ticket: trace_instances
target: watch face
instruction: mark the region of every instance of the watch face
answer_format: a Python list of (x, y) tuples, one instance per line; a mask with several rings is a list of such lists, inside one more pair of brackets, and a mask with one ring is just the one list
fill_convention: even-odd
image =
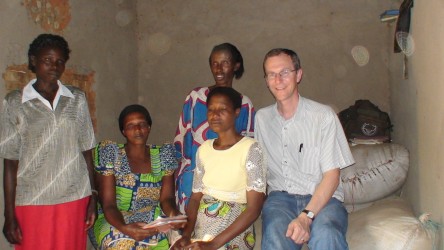
[(314, 219), (314, 213), (311, 211), (305, 209), (301, 212), (306, 213), (307, 217), (311, 218), (309, 219)]
[(307, 216), (312, 219), (314, 218), (314, 213), (310, 211), (307, 213)]

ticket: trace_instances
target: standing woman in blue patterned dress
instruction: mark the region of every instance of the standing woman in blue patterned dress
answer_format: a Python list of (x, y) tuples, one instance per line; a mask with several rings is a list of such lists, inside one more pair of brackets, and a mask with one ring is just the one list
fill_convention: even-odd
[(95, 169), (97, 173), (97, 184), (99, 188), (99, 197), (100, 203), (98, 218), (90, 235), (91, 240), (97, 249), (117, 249), (121, 250), (132, 249), (168, 249), (169, 245), (166, 235), (157, 228), (143, 228), (146, 224), (151, 222), (163, 213), (167, 216), (174, 216), (180, 214), (175, 204), (173, 177), (174, 171), (177, 167), (177, 161), (175, 157), (175, 150), (172, 144), (164, 144), (163, 146), (147, 145), (147, 141), (151, 130), (152, 120), (147, 109), (140, 105), (130, 105), (123, 109), (119, 117), (119, 128), (126, 140), (125, 145), (109, 141), (103, 141), (96, 147), (95, 156)]
[[(243, 58), (237, 47), (229, 43), (224, 43), (214, 46), (209, 57), (209, 65), (215, 82), (211, 86), (199, 87), (192, 90), (188, 95), (185, 100), (178, 124), (174, 141), (180, 163), (175, 175), (176, 195), (177, 204), (183, 213), (190, 198), (192, 192), (193, 174), (196, 164), (196, 153), (199, 146), (206, 140), (216, 138), (217, 134), (211, 129), (207, 121), (207, 96), (210, 90), (216, 87), (233, 87), (234, 79), (239, 79), (243, 76), (244, 70), (244, 65)], [(252, 102), (246, 95), (242, 95), (242, 102), (239, 115), (236, 119), (235, 126), (237, 132), (243, 136), (254, 137), (253, 127), (254, 115), (255, 111)]]

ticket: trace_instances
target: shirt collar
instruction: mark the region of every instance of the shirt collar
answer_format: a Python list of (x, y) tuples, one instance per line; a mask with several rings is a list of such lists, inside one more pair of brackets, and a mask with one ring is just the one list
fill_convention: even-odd
[[(37, 81), (37, 79), (33, 79), (24, 87), (22, 97), (22, 103), (24, 103), (33, 99), (38, 99), (51, 109), (53, 109), (52, 108), (48, 101), (41, 96), (33, 87), (32, 85)], [(57, 81), (57, 83), (59, 87), (55, 98), (54, 99), (54, 110), (57, 105), (58, 101), (60, 98), (60, 96), (65, 96), (70, 98), (74, 98), (74, 96), (70, 90), (59, 81)]]
[(296, 120), (301, 119), (301, 117), (303, 114), (305, 103), (306, 102), (305, 98), (298, 94), (299, 98), (298, 99), (298, 105), (296, 111), (291, 118), (286, 121), (285, 120), (280, 114), (278, 110), (278, 107), (277, 102), (273, 105), (275, 105), (274, 108), (275, 113), (279, 119), (280, 119), (285, 122), (293, 122), (291, 121)]
[(292, 119), (296, 119), (297, 120), (302, 119), (303, 114), (305, 109), (305, 98), (300, 95), (299, 96), (298, 106), (296, 111), (295, 114), (294, 114)]

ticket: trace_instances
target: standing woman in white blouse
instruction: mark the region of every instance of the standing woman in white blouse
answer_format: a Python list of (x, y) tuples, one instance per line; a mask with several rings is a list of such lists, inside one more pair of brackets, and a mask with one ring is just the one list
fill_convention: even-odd
[(36, 74), (36, 79), (32, 80), (21, 90), (14, 90), (5, 97), (0, 118), (0, 158), (4, 158), (4, 179), (5, 221), (3, 232), (6, 238), (11, 244), (15, 244), (15, 249), (37, 249), (41, 250), (66, 249), (78, 250), (86, 249), (86, 229), (93, 225), (95, 218), (95, 208), (97, 191), (93, 191), (93, 166), (91, 150), (96, 144), (86, 98), (84, 92), (77, 88), (63, 85), (59, 80), (65, 69), (65, 65), (69, 58), (70, 49), (65, 39), (59, 35), (43, 34), (33, 40), (28, 51), (29, 69)]
[(226, 87), (215, 87), (209, 93), (207, 99), (207, 117), (210, 128), (219, 136), (215, 139), (206, 140), (197, 150), (197, 160), (191, 197), (186, 212), (188, 216), (188, 222), (183, 231), (182, 238), (177, 241), (172, 249), (253, 249), (255, 242), (253, 224), (259, 215), (264, 201), (266, 188), (266, 167), (262, 149), (257, 141), (251, 138), (240, 135), (235, 128), (235, 121), (240, 112), (242, 97), (235, 89)]

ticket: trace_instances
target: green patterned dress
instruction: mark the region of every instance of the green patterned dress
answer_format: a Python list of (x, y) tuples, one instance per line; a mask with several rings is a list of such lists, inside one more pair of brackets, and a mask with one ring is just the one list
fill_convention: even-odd
[[(172, 175), (177, 166), (174, 147), (170, 144), (165, 144), (161, 146), (150, 145), (151, 164), (152, 172), (145, 174), (138, 174), (132, 173), (129, 164), (125, 149), (123, 144), (119, 144), (109, 141), (102, 141), (95, 149), (95, 169), (99, 174), (107, 176), (114, 175), (116, 180), (116, 200), (118, 208), (123, 215), (126, 223), (141, 222), (150, 223), (161, 214), (159, 199), (163, 176)], [(98, 209), (98, 218), (89, 234), (91, 240), (96, 249), (134, 249), (138, 250), (147, 249), (161, 250), (169, 248), (169, 244), (165, 234), (161, 233), (147, 238), (142, 241), (137, 242), (128, 236), (120, 232), (106, 221), (103, 211), (99, 204)], [(152, 244), (158, 242), (156, 246)]]

